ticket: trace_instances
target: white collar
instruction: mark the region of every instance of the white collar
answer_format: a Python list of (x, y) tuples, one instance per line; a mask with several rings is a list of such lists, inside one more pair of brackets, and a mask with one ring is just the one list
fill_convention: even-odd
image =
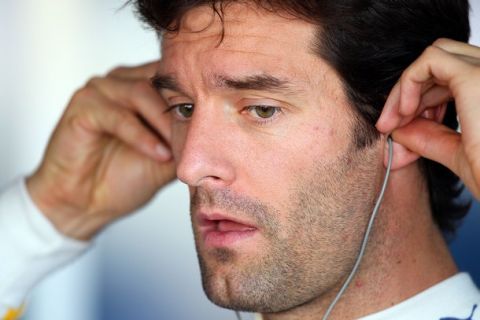
[(394, 306), (379, 312), (364, 317), (358, 320), (382, 320), (391, 319), (400, 320), (425, 319), (440, 320), (444, 318), (466, 320), (480, 319), (480, 310), (476, 310), (476, 313), (473, 318), (468, 318), (472, 312), (474, 305), (480, 305), (480, 293), (469, 274), (465, 273), (459, 273)]
[[(480, 306), (480, 292), (476, 286), (468, 273), (459, 273), (394, 306), (359, 319), (357, 320), (408, 320), (417, 319), (440, 320), (480, 320), (480, 310), (477, 309), (473, 317), (469, 318), (475, 305)], [(255, 320), (262, 320), (261, 315), (255, 314)]]

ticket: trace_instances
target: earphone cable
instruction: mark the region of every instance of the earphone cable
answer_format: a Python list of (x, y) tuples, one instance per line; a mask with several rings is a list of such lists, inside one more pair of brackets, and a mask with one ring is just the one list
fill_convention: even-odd
[[(388, 152), (389, 154), (387, 167), (382, 187), (368, 223), (357, 258), (351, 272), (341, 288), (323, 316), (322, 320), (327, 320), (330, 314), (350, 284), (357, 272), (365, 252), (368, 242), (369, 237), (385, 193), (389, 178), (390, 174), (393, 157), (393, 142), (391, 137), (388, 137)], [(239, 312), (235, 311), (236, 316), (238, 320), (243, 320)]]
[(341, 288), (332, 302), (325, 313), (322, 319), (327, 320), (330, 314), (350, 284), (357, 272), (365, 252), (370, 234), (374, 224), (375, 219), (377, 215), (384, 196), (385, 192), (388, 182), (390, 174), (393, 156), (393, 142), (391, 137), (389, 135), (388, 140), (388, 152), (389, 154), (387, 167), (383, 184), (376, 203), (371, 215), (360, 249), (356, 260), (351, 272)]
[(242, 318), (239, 311), (235, 311), (235, 312), (237, 319), (238, 320), (242, 320)]

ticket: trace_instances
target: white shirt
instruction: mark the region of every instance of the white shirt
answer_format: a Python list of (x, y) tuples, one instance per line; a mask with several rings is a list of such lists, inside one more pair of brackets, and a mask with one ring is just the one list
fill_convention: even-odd
[(10, 308), (17, 308), (22, 305), (31, 289), (48, 274), (59, 267), (71, 261), (81, 254), (88, 248), (90, 244), (71, 239), (59, 233), (44, 215), (40, 212), (31, 199), (27, 191), (24, 179), (19, 179), (0, 193), (0, 320)]
[[(364, 317), (357, 320), (480, 320), (480, 301), (480, 292), (472, 280), (469, 274), (465, 273), (459, 273), (408, 299), (392, 307)], [(262, 316), (259, 314), (255, 316), (255, 320), (262, 320)]]
[[(89, 243), (74, 240), (60, 234), (34, 204), (28, 193), (23, 179), (19, 179), (3, 191), (0, 191), (0, 320), (9, 308), (18, 308), (25, 300), (31, 289), (48, 274), (63, 265), (73, 260), (89, 248)], [(410, 320), (414, 319), (431, 320), (480, 320), (480, 310), (475, 309), (480, 303), (480, 293), (469, 275), (465, 273), (460, 273), (412, 297), (399, 304), (374, 314), (362, 318), (359, 320)]]
[(408, 299), (394, 306), (374, 314), (362, 318), (359, 320), (385, 320), (389, 319), (402, 320), (410, 320), (414, 319), (429, 320), (480, 320), (480, 310), (476, 310), (476, 306), (480, 306), (480, 292), (467, 273), (459, 273)]

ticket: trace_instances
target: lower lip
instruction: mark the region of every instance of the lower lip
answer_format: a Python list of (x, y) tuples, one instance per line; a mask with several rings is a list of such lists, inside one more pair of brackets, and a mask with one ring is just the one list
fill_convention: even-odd
[(204, 233), (204, 242), (207, 247), (224, 247), (236, 245), (254, 236), (257, 231), (255, 228), (254, 230), (238, 231), (229, 231), (225, 232), (221, 231), (215, 231), (211, 230)]

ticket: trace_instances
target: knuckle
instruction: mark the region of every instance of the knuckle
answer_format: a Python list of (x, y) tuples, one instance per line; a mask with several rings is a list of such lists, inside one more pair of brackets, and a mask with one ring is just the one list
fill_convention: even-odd
[(403, 72), (401, 77), (401, 81), (405, 81), (410, 78), (416, 73), (417, 73), (420, 66), (430, 65), (438, 59), (441, 53), (441, 49), (433, 45), (429, 45), (431, 46), (426, 47), (420, 56), (409, 66)]
[(94, 123), (93, 117), (92, 117), (88, 114), (81, 114), (77, 113), (72, 115), (71, 115), (65, 119), (65, 123), (72, 128), (87, 128), (93, 127), (90, 124)]
[(124, 66), (118, 66), (114, 68), (107, 73), (107, 77), (116, 77), (121, 75), (125, 73), (125, 72), (128, 68)]
[(101, 84), (104, 79), (102, 77), (96, 76), (88, 80), (85, 86), (85, 87), (90, 88), (96, 88)]
[(73, 95), (71, 100), (73, 104), (77, 104), (81, 102), (89, 101), (95, 97), (96, 91), (93, 87), (89, 86), (85, 86), (80, 89), (76, 91)]
[(451, 40), (447, 38), (439, 38), (433, 42), (432, 46), (443, 48), (449, 46), (451, 44)]
[(437, 46), (431, 45), (424, 50), (423, 55), (425, 59), (430, 59), (437, 56), (439, 52), (440, 49)]
[(409, 66), (402, 72), (400, 79), (400, 81), (402, 84), (410, 78), (414, 72), (415, 72), (413, 68), (413, 64)]

